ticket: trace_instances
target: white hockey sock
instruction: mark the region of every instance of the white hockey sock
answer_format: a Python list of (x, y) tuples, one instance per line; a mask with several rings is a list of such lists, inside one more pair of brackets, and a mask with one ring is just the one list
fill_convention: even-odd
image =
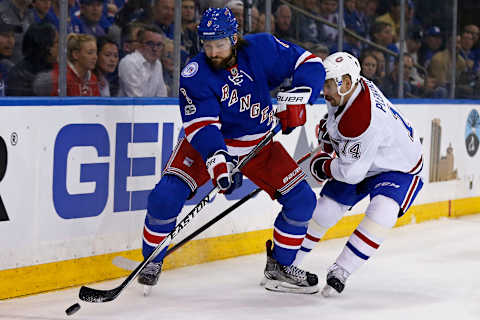
[(367, 210), (366, 215), (360, 224), (351, 236), (336, 262), (350, 273), (354, 272), (370, 258), (377, 250), (386, 237), (388, 233), (394, 225), (396, 221), (399, 208), (398, 204), (391, 199), (381, 195), (373, 198)]
[(295, 259), (292, 265), (298, 266), (302, 263), (304, 258), (315, 246), (320, 240), (329, 228), (327, 228), (319, 225), (312, 219), (309, 224), (306, 236), (303, 240), (301, 247), (298, 251)]
[(372, 220), (367, 216), (365, 216), (361, 223), (350, 237), (341, 254), (337, 259), (336, 263), (344, 268), (351, 274), (367, 261), (378, 249), (383, 242), (390, 228), (385, 227), (378, 224)]

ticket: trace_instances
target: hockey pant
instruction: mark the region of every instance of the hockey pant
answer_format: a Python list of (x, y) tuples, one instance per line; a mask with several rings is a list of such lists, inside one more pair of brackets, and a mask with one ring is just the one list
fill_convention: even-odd
[(389, 231), (395, 224), (398, 218), (406, 212), (424, 184), (418, 176), (397, 172), (388, 172), (366, 179), (358, 185), (351, 185), (333, 180), (328, 182), (323, 189), (319, 198), (305, 238), (293, 264), (298, 265), (302, 262), (305, 255), (309, 252), (331, 227), (335, 225), (349, 209), (367, 195), (371, 196), (371, 201), (361, 222), (350, 237), (338, 258), (335, 262), (351, 273), (358, 269), (364, 263), (376, 252), (385, 239)]
[[(258, 155), (248, 162), (242, 169), (243, 174), (268, 193), (272, 199), (277, 199), (283, 208), (275, 220), (273, 237), (275, 245), (273, 255), (278, 262), (284, 265), (290, 265), (293, 261), (307, 231), (308, 222), (312, 216), (316, 201), (314, 193), (304, 179), (305, 175), (279, 142), (272, 142), (263, 148)], [(198, 187), (206, 183), (210, 179), (200, 154), (184, 139), (178, 143), (167, 164), (160, 181), (155, 187), (148, 198), (147, 212), (143, 234), (143, 256), (148, 256), (154, 249), (175, 227), (177, 218), (187, 200), (195, 191)], [(166, 248), (153, 260), (159, 262), (165, 257)]]

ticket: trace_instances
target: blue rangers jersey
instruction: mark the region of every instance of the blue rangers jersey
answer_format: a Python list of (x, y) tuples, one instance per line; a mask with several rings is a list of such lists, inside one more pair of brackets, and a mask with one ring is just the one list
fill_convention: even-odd
[(206, 54), (202, 52), (192, 59), (188, 65), (181, 72), (179, 95), (180, 107), (186, 138), (205, 160), (219, 149), (227, 150), (231, 155), (242, 155), (248, 153), (261, 139), (272, 126), (275, 112), (270, 94), (271, 90), (277, 87), (287, 78), (292, 77), (292, 87), (305, 86), (313, 88), (309, 103), (313, 103), (323, 87), (325, 72), (321, 59), (296, 45), (280, 40), (269, 34), (255, 34), (244, 37), (248, 44), (237, 51), (237, 64), (229, 69), (216, 70), (208, 64)]

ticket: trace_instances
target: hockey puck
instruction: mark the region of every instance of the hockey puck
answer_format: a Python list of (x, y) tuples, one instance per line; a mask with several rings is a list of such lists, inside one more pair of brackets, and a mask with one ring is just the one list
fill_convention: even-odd
[(65, 310), (65, 312), (68, 316), (72, 315), (78, 311), (81, 307), (79, 303), (76, 303), (74, 304)]

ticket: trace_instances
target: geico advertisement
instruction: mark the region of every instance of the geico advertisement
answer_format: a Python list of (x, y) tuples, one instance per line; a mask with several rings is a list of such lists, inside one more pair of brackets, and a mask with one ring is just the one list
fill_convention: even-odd
[[(139, 248), (148, 194), (160, 177), (161, 171), (167, 161), (176, 142), (183, 134), (178, 106), (58, 106), (33, 107), (29, 106), (7, 107), (3, 106), (0, 128), (0, 169), (0, 268), (6, 268), (116, 251)], [(249, 211), (235, 222), (234, 228), (221, 224), (204, 235), (221, 235), (271, 227), (278, 208), (267, 196), (262, 195), (241, 208)], [(315, 126), (325, 111), (324, 106), (317, 108), (310, 107), (308, 112), (311, 119), (307, 127), (281, 138), (289, 152), (297, 158), (310, 150), (315, 140)], [(222, 195), (212, 203), (210, 213), (218, 213), (257, 187), (246, 178), (242, 187), (226, 198)], [(198, 191), (193, 199), (189, 200), (183, 214), (203, 197), (212, 187), (210, 181)]]
[[(183, 134), (177, 106), (53, 106), (33, 107), (29, 106), (1, 107), (0, 134), (0, 269), (138, 248), (141, 243), (141, 234), (148, 194), (158, 180), (176, 142)], [(412, 122), (424, 145), (424, 178), (426, 185), (415, 203), (422, 203), (479, 195), (478, 137), (480, 130), (477, 107), (458, 105), (405, 105), (398, 109)], [(202, 235), (206, 237), (270, 228), (280, 207), (262, 193)], [(307, 107), (307, 125), (286, 136), (276, 135), (293, 157), (299, 158), (316, 146), (315, 127), (326, 111), (325, 104)], [(226, 198), (222, 194), (190, 226), (196, 227), (257, 188), (246, 178), (242, 187)], [(199, 189), (183, 211), (182, 216), (212, 188), (211, 182)], [(348, 214), (362, 213), (368, 203), (366, 198)], [(307, 179), (318, 194), (320, 187), (313, 179)], [(308, 172), (308, 160), (302, 168)]]

